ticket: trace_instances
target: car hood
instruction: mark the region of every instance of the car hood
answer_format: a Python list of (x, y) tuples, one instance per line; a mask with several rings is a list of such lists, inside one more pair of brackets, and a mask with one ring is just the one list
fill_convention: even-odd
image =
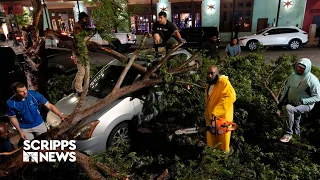
[[(74, 110), (80, 98), (80, 97), (75, 94), (70, 94), (70, 95), (65, 97), (56, 103), (56, 105), (55, 105), (61, 113), (62, 113), (66, 116), (71, 114)], [(50, 111), (49, 111), (46, 119), (50, 126), (56, 126), (60, 124), (61, 120), (57, 115)], [(86, 108), (92, 105), (101, 99), (91, 96), (87, 96), (83, 103), (83, 106), (80, 108), (82, 109)]]

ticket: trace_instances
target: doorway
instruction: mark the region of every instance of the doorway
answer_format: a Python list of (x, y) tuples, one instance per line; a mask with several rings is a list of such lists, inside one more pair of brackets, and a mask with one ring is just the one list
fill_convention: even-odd
[(315, 15), (317, 16), (313, 16), (313, 19), (312, 24), (316, 24), (317, 26), (316, 31), (316, 33), (315, 37), (320, 37), (320, 15)]
[(260, 18), (258, 19), (257, 28), (257, 32), (259, 32), (259, 31), (264, 29), (268, 27), (268, 18)]

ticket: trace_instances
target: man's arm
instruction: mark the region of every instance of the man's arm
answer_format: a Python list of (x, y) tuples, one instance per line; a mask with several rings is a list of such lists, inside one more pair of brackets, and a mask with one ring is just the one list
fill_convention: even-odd
[(235, 55), (238, 56), (239, 56), (241, 52), (241, 48), (238, 44), (238, 48), (239, 52)]
[(171, 22), (171, 28), (170, 26), (171, 30), (172, 28), (173, 34), (178, 40), (180, 44), (182, 41), (181, 35), (176, 25)]
[(179, 40), (181, 41), (181, 35), (178, 30), (175, 30), (174, 32), (174, 36)]
[(310, 87), (311, 97), (307, 98), (302, 98), (301, 100), (303, 104), (312, 104), (320, 101), (320, 83), (318, 79), (314, 77), (310, 79), (312, 80), (310, 81), (312, 81), (309, 86)]
[(9, 119), (12, 125), (16, 128), (20, 135), (22, 139), (26, 139), (26, 137), (22, 130), (21, 130), (18, 120), (15, 116), (11, 116), (10, 118), (9, 116)]
[(47, 108), (53, 112), (63, 120), (65, 119), (65, 116), (57, 109), (55, 105), (54, 105), (49, 102), (45, 104), (46, 108)]
[(289, 77), (286, 82), (285, 85), (285, 86), (282, 91), (281, 96), (279, 100), (279, 104), (277, 106), (278, 109), (280, 110), (284, 104), (283, 103), (283, 102), (288, 90), (289, 90), (289, 83), (288, 82), (290, 77)]

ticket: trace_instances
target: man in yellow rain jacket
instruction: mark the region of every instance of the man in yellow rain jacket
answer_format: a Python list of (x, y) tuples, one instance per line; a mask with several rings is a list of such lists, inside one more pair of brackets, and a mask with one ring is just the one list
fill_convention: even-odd
[[(236, 94), (227, 76), (223, 75), (219, 75), (219, 69), (213, 65), (209, 67), (207, 74), (207, 78), (206, 95), (206, 125), (209, 126), (213, 117), (222, 118), (229, 122), (233, 122), (233, 104), (236, 100)], [(231, 135), (231, 130), (225, 134), (215, 136), (207, 130), (207, 142), (208, 146), (213, 147), (219, 143), (221, 144), (216, 148), (229, 152), (230, 139)]]

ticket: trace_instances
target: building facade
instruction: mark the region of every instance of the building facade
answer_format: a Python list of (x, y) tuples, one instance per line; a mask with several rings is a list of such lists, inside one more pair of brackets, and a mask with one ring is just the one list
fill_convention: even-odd
[[(278, 26), (297, 26), (306, 30), (312, 21), (316, 21), (320, 11), (311, 8), (317, 3), (320, 5), (319, 0), (304, 0), (129, 0), (128, 8), (138, 7), (131, 17), (131, 30), (137, 34), (142, 34), (145, 32), (150, 32), (153, 24), (157, 19), (157, 14), (161, 11), (166, 12), (169, 20), (176, 24), (178, 28), (206, 26), (214, 26), (219, 28), (220, 34), (220, 38), (224, 41), (230, 40), (231, 34), (234, 30), (236, 24), (239, 24), (239, 36), (256, 33), (256, 32), (269, 26), (275, 26), (277, 20), (278, 6), (280, 3), (278, 23)], [(44, 26), (52, 28), (59, 31), (72, 32), (74, 23), (78, 20), (78, 12), (84, 11), (90, 13), (92, 9), (80, 1), (78, 6), (76, 1), (65, 0), (61, 1), (50, 0), (46, 2), (48, 8), (46, 13), (43, 13), (44, 19)], [(308, 9), (306, 7), (308, 3)]]

